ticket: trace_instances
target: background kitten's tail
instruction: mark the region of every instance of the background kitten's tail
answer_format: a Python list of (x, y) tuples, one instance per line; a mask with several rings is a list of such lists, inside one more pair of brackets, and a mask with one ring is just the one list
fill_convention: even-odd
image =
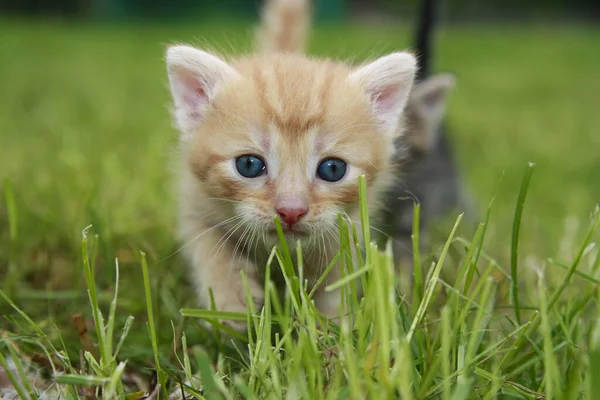
[(265, 0), (263, 6), (260, 25), (257, 32), (257, 50), (265, 52), (303, 52), (305, 44), (311, 19), (311, 7), (310, 0)]
[(431, 50), (433, 38), (437, 4), (435, 0), (422, 0), (415, 38), (415, 50), (418, 56), (419, 67), (417, 71), (416, 81), (420, 81), (424, 79), (430, 74), (432, 53)]

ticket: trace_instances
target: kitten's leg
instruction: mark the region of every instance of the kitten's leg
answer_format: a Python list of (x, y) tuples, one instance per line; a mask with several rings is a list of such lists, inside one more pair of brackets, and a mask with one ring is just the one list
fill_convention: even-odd
[(315, 303), (315, 307), (324, 315), (330, 319), (334, 319), (336, 323), (339, 323), (342, 315), (345, 314), (341, 305), (341, 289), (337, 289), (329, 292), (325, 292), (324, 287), (317, 290), (314, 294), (313, 299)]
[[(347, 299), (342, 304), (342, 287), (331, 291), (325, 291), (326, 286), (341, 279), (342, 273), (340, 269), (342, 267), (338, 262), (329, 272), (327, 276), (320, 286), (314, 293), (313, 298), (316, 308), (324, 315), (339, 325), (344, 320), (351, 317), (350, 310)], [(336, 249), (327, 247), (327, 251), (324, 264), (320, 265), (322, 261), (320, 255), (315, 264), (321, 267), (314, 270), (316, 271), (323, 271), (334, 257)], [(357, 295), (359, 299), (362, 297), (362, 287), (360, 279), (357, 279), (353, 282), (357, 291)], [(353, 264), (358, 265), (357, 257), (353, 248), (351, 248)], [(346, 294), (350, 296), (350, 288), (346, 284)], [(317, 274), (312, 278), (316, 280), (322, 277)], [(316, 260), (310, 258), (306, 261), (311, 262)]]
[[(202, 307), (211, 308), (210, 290), (212, 290), (216, 310), (234, 312), (246, 312), (247, 308), (246, 299), (246, 291), (240, 271), (244, 271), (246, 276), (249, 289), (257, 310), (261, 310), (264, 303), (264, 289), (257, 272), (256, 266), (242, 254), (234, 255), (235, 241), (229, 239), (224, 243), (219, 241), (222, 237), (220, 233), (214, 232), (207, 232), (194, 242), (194, 247), (191, 252), (191, 273)], [(247, 321), (221, 321), (225, 324), (239, 331), (247, 330)]]
[(407, 270), (412, 271), (413, 267), (413, 249), (412, 238), (408, 235), (400, 235), (393, 239), (393, 247), (394, 263), (397, 271)]
[[(351, 312), (346, 298), (342, 304), (342, 287), (328, 292), (324, 290), (328, 284), (338, 281), (341, 277), (338, 265), (331, 270), (327, 278), (315, 292), (313, 298), (316, 308), (324, 315), (339, 325), (344, 320), (351, 318)], [(362, 286), (360, 280), (357, 279), (353, 282), (357, 291), (357, 296), (359, 300), (362, 296)], [(346, 295), (350, 297), (350, 288), (346, 284)]]

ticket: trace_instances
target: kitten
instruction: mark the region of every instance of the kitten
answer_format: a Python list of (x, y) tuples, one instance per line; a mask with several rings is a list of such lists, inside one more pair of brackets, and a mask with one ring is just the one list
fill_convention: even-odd
[(438, 7), (434, 0), (422, 0), (415, 40), (415, 50), (419, 57), (419, 66), (417, 76), (405, 110), (406, 120), (406, 135), (398, 140), (397, 145), (400, 150), (408, 148), (408, 154), (399, 150), (396, 162), (400, 167), (396, 174), (399, 178), (389, 191), (381, 219), (381, 226), (388, 237), (392, 236), (395, 260), (397, 265), (412, 265), (412, 224), (414, 202), (420, 202), (421, 249), (427, 235), (431, 222), (456, 210), (466, 212), (466, 216), (472, 219), (474, 210), (471, 200), (462, 184), (459, 170), (453, 158), (453, 151), (448, 141), (444, 120), (448, 96), (455, 83), (453, 76), (449, 74), (438, 74), (429, 76), (436, 11)]
[[(272, 247), (278, 243), (273, 219), (279, 216), (287, 239), (292, 243), (299, 239), (303, 247), (304, 271), (310, 287), (314, 285), (336, 252), (337, 213), (346, 212), (352, 220), (358, 221), (358, 177), (364, 173), (368, 187), (368, 199), (371, 211), (375, 211), (376, 201), (387, 189), (393, 177), (391, 166), (395, 140), (402, 132), (402, 113), (413, 83), (416, 67), (416, 57), (406, 52), (393, 53), (358, 67), (330, 60), (308, 58), (290, 41), (278, 39), (302, 29), (290, 23), (276, 25), (287, 29), (272, 29), (281, 10), (308, 13), (307, 1), (297, 8), (298, 0), (269, 1), (264, 16), (264, 31), (278, 37), (256, 54), (228, 60), (198, 49), (181, 45), (171, 46), (166, 53), (167, 70), (174, 106), (175, 122), (181, 134), (180, 234), (190, 266), (190, 276), (197, 289), (202, 306), (210, 307), (209, 291), (212, 289), (216, 310), (242, 312), (246, 310), (245, 290), (240, 271), (245, 272), (253, 299), (260, 310), (264, 297), (264, 267)], [(324, 292), (324, 283), (314, 293), (315, 306), (326, 316), (333, 318), (340, 314), (340, 292)], [(330, 282), (340, 278), (340, 271), (334, 266), (326, 280)], [(246, 323), (223, 321), (237, 330), (245, 330)]]
[(430, 222), (455, 210), (470, 211), (471, 205), (463, 187), (458, 169), (454, 161), (443, 123), (449, 91), (454, 87), (454, 77), (449, 74), (437, 74), (418, 83), (414, 86), (408, 101), (405, 112), (406, 124), (406, 134), (396, 145), (406, 147), (409, 153), (395, 160), (402, 167), (397, 173), (402, 177), (391, 188), (387, 195), (382, 221), (385, 225), (384, 230), (393, 237), (393, 247), (396, 263), (400, 265), (412, 263), (412, 241), (413, 209), (415, 201), (420, 204), (420, 225), (422, 236), (426, 237)]

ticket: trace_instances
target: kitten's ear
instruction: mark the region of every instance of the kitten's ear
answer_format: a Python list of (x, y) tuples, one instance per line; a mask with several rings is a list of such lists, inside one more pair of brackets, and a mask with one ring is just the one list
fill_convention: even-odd
[(435, 75), (417, 84), (413, 89), (411, 96), (411, 103), (417, 108), (420, 115), (429, 125), (439, 125), (443, 118), (446, 110), (447, 100), (450, 91), (455, 85), (455, 79), (453, 75), (448, 73)]
[(394, 134), (398, 127), (400, 117), (405, 106), (413, 83), (416, 70), (416, 59), (412, 54), (404, 52), (397, 52), (380, 58), (354, 71), (350, 76), (351, 81), (360, 85), (369, 97), (375, 115), (381, 122), (385, 130), (390, 134)]
[(184, 139), (190, 136), (201, 121), (214, 95), (221, 85), (239, 76), (237, 72), (224, 61), (206, 52), (187, 46), (178, 45), (167, 48), (166, 61), (170, 87), (174, 103), (176, 124)]
[(428, 151), (437, 141), (438, 137), (442, 131), (441, 127), (445, 114), (449, 93), (456, 83), (453, 74), (444, 73), (435, 75), (416, 84), (412, 90), (409, 101), (409, 107), (414, 111), (413, 116), (419, 119), (419, 124), (423, 129), (414, 130), (416, 147), (424, 151)]

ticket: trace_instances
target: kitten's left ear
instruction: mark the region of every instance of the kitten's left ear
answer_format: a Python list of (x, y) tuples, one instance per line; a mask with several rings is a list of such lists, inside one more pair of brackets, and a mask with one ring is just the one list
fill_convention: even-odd
[(398, 128), (399, 120), (405, 106), (413, 84), (417, 66), (416, 59), (412, 54), (405, 52), (399, 52), (390, 54), (359, 68), (350, 75), (351, 82), (359, 84), (368, 96), (373, 108), (373, 112), (387, 133), (394, 134)]
[(415, 146), (422, 151), (428, 151), (437, 141), (439, 136), (442, 132), (441, 126), (443, 122), (450, 92), (455, 85), (455, 79), (453, 75), (448, 73), (441, 73), (430, 77), (414, 85), (410, 97), (408, 106), (413, 111), (412, 116), (418, 120), (418, 124), (424, 129), (415, 129), (412, 133), (414, 134)]
[(440, 73), (428, 78), (414, 86), (411, 95), (411, 103), (417, 107), (421, 117), (433, 125), (440, 124), (444, 116), (450, 91), (455, 87), (455, 79), (453, 74), (447, 73)]
[(170, 87), (175, 108), (175, 120), (184, 140), (190, 136), (198, 125), (203, 119), (212, 99), (221, 86), (238, 77), (238, 72), (221, 59), (213, 55), (191, 47), (179, 45), (168, 48), (166, 55), (166, 61)]

